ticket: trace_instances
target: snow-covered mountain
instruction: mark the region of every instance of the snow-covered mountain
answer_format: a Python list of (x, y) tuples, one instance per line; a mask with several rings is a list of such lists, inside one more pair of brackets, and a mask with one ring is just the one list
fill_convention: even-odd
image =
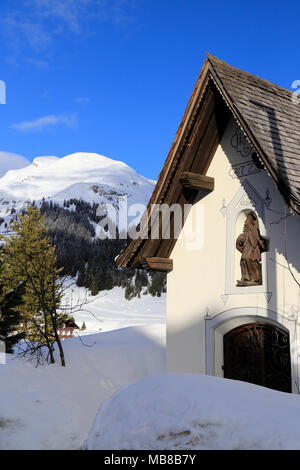
[(135, 284), (134, 273), (118, 269), (114, 261), (126, 244), (126, 230), (137, 224), (152, 194), (155, 182), (141, 176), (126, 164), (98, 154), (84, 153), (75, 153), (61, 158), (50, 156), (37, 157), (26, 167), (8, 171), (0, 180), (0, 234), (10, 235), (11, 231), (10, 223), (17, 213), (34, 201), (36, 206), (41, 209), (48, 235), (56, 250), (58, 268), (62, 268), (62, 275), (77, 279), (77, 286), (90, 290), (92, 296), (103, 290), (109, 290), (115, 287), (129, 288), (125, 292), (128, 299), (146, 292), (160, 296), (165, 290), (165, 278), (161, 278), (161, 273), (149, 273), (142, 284)]
[(44, 156), (35, 158), (32, 163), (24, 168), (8, 171), (0, 180), (0, 217), (4, 217), (11, 213), (11, 209), (19, 210), (26, 205), (28, 201), (36, 201), (37, 205), (45, 198), (62, 205), (65, 200), (80, 199), (90, 203), (105, 204), (110, 203), (117, 207), (119, 197), (126, 195), (128, 206), (137, 203), (146, 205), (152, 193), (155, 182), (138, 175), (133, 169), (121, 161), (117, 161), (95, 153), (75, 153), (61, 158), (53, 156)]

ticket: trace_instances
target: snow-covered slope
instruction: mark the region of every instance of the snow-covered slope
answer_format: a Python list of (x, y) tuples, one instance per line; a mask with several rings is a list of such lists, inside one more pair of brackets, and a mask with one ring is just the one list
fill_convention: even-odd
[(65, 340), (63, 344), (67, 366), (62, 368), (59, 364), (59, 357), (56, 351), (57, 364), (35, 367), (35, 363), (7, 354), (7, 364), (0, 364), (0, 450), (32, 449), (37, 450), (79, 450), (91, 427), (100, 403), (122, 387), (133, 383), (150, 375), (164, 373), (165, 353), (165, 328), (163, 324), (159, 324), (139, 326)]
[(72, 282), (67, 289), (67, 282), (64, 302), (69, 304), (80, 305), (87, 302), (81, 310), (76, 308), (73, 316), (77, 325), (81, 327), (84, 321), (87, 329), (79, 334), (86, 335), (102, 332), (112, 331), (121, 328), (154, 323), (165, 323), (166, 319), (166, 294), (164, 293), (159, 297), (153, 297), (150, 295), (142, 295), (141, 298), (135, 297), (129, 301), (124, 297), (124, 291), (122, 287), (115, 287), (109, 291), (102, 291), (96, 296), (92, 296), (86, 289), (77, 287)]
[(28, 201), (39, 201), (45, 198), (61, 204), (64, 200), (75, 199), (82, 199), (90, 203), (111, 203), (116, 205), (118, 197), (124, 195), (128, 196), (128, 204), (140, 203), (147, 204), (154, 187), (154, 182), (139, 175), (130, 167), (121, 161), (117, 161), (95, 153), (75, 153), (61, 158), (50, 156), (36, 157), (32, 164), (24, 168), (8, 171), (0, 180), (0, 216), (4, 216), (10, 213), (12, 207), (18, 210)]

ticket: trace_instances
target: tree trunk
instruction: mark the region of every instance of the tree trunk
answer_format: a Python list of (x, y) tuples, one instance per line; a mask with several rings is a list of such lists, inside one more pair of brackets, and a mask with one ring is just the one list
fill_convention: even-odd
[(55, 333), (55, 337), (59, 350), (61, 362), (61, 364), (64, 368), (66, 365), (65, 360), (64, 353), (62, 345), (62, 343), (56, 330)]
[(53, 348), (51, 344), (49, 343), (47, 343), (48, 348), (49, 352), (50, 359), (50, 363), (53, 364), (55, 363), (55, 361), (53, 353)]

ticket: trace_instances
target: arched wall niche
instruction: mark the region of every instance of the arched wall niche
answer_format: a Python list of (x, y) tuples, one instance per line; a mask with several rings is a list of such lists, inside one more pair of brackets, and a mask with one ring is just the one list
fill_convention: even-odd
[(241, 262), (243, 247), (244, 246), (243, 241), (245, 230), (245, 225), (249, 224), (253, 227), (255, 235), (259, 236), (258, 237), (258, 243), (257, 247), (252, 252), (257, 258), (257, 262), (254, 262), (255, 269), (257, 272), (257, 284), (262, 286), (263, 282), (262, 263), (261, 259), (263, 253), (268, 251), (269, 241), (266, 237), (262, 236), (261, 232), (260, 227), (258, 216), (252, 209), (248, 208), (241, 211), (237, 216), (235, 228), (235, 234), (236, 246), (234, 258), (234, 278), (236, 285), (241, 282), (242, 274), (241, 266)]
[(266, 241), (266, 245), (269, 246), (265, 223), (265, 217), (264, 202), (262, 198), (247, 180), (244, 180), (243, 185), (235, 195), (227, 207), (226, 218), (226, 250), (225, 273), (225, 295), (259, 293), (263, 293), (267, 294), (268, 290), (267, 269), (267, 259), (266, 252), (261, 253), (261, 276), (262, 282), (258, 285), (241, 287), (237, 287), (237, 280), (241, 279), (241, 269), (240, 264), (241, 254), (236, 248), (236, 240), (238, 235), (242, 233), (245, 220), (248, 214), (253, 213), (257, 216), (257, 221), (261, 237)]

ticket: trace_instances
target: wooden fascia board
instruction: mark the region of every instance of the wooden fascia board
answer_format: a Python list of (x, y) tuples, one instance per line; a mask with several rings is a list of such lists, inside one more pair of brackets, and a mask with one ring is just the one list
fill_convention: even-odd
[(208, 192), (212, 192), (214, 189), (214, 178), (203, 175), (197, 173), (189, 172), (183, 172), (180, 178), (180, 181), (183, 187), (186, 188), (192, 189), (197, 191), (199, 190), (203, 190)]
[(139, 267), (143, 269), (150, 270), (166, 272), (169, 272), (173, 270), (173, 260), (168, 258), (152, 257), (146, 257), (140, 259), (137, 267)]
[(208, 60), (206, 60), (199, 75), (197, 83), (198, 85), (197, 90), (195, 94), (191, 103), (189, 102), (187, 106), (188, 112), (184, 117), (184, 121), (181, 122), (179, 128), (182, 126), (180, 137), (177, 141), (173, 151), (173, 155), (171, 159), (167, 168), (163, 168), (163, 171), (161, 172), (162, 178), (160, 182), (160, 190), (158, 193), (155, 201), (150, 201), (153, 203), (157, 203), (161, 202), (163, 195), (161, 194), (162, 190), (165, 186), (166, 181), (170, 178), (170, 174), (172, 170), (173, 163), (185, 137), (186, 132), (192, 117), (195, 111), (195, 107), (198, 101), (200, 96), (203, 92), (206, 87), (208, 75), (208, 70), (209, 64)]
[[(116, 265), (120, 267), (134, 267), (132, 263), (133, 258), (139, 249), (142, 242), (146, 242), (148, 238), (149, 224), (151, 216), (153, 217), (152, 205), (161, 203), (162, 196), (162, 191), (166, 182), (170, 177), (172, 170), (173, 162), (184, 137), (185, 133), (199, 97), (203, 91), (208, 76), (209, 62), (207, 58), (202, 68), (181, 122), (178, 129), (175, 140), (172, 145), (164, 166), (159, 176), (157, 185), (154, 190), (149, 203), (146, 216), (148, 219), (148, 224), (143, 224), (143, 228), (138, 239), (131, 240), (125, 249), (123, 250), (115, 261)], [(194, 92), (196, 87), (196, 92)]]
[(277, 174), (269, 161), (265, 152), (256, 138), (248, 124), (235, 104), (233, 100), (226, 90), (226, 88), (222, 81), (217, 72), (214, 68), (212, 63), (210, 62), (208, 69), (216, 86), (232, 113), (238, 124), (244, 133), (247, 137), (252, 146), (255, 150), (258, 156), (260, 161), (275, 182), (280, 192), (283, 196), (289, 206), (296, 212), (299, 217), (300, 215), (300, 208), (290, 196), (287, 192), (284, 186), (279, 179)]

